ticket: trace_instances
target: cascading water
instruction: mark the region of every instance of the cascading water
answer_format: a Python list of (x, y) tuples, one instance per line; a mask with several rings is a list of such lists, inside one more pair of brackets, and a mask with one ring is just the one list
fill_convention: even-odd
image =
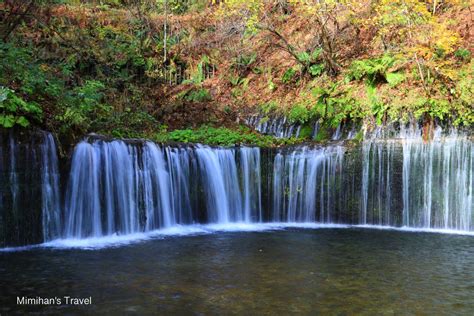
[(474, 147), (473, 142), (464, 135), (459, 135), (454, 132), (443, 136), (440, 128), (435, 129), (432, 141), (423, 140), (420, 129), (408, 129), (402, 128), (398, 139), (379, 140), (375, 139), (365, 141), (362, 147), (363, 156), (361, 202), (359, 223), (364, 224), (404, 226), (418, 228), (430, 228), (460, 230), (468, 231), (473, 229), (473, 173)]
[(243, 178), (243, 202), (244, 222), (261, 221), (263, 217), (262, 211), (261, 194), (261, 170), (260, 149), (255, 147), (249, 148), (243, 146), (240, 150), (241, 174)]
[(243, 219), (240, 212), (242, 209), (242, 200), (238, 183), (238, 179), (237, 168), (234, 153), (231, 149), (223, 149), (211, 150), (206, 147), (199, 146), (196, 151), (204, 184), (206, 196), (206, 201), (208, 212), (208, 218), (209, 222), (227, 223), (231, 221), (239, 221)]
[[(122, 141), (113, 141), (109, 142), (98, 140), (91, 143), (84, 141), (77, 145), (73, 157), (69, 181), (66, 193), (64, 238), (94, 237), (115, 234), (126, 234), (175, 226), (179, 224), (188, 224), (199, 221), (199, 213), (198, 206), (205, 208), (205, 223), (253, 222), (261, 220), (260, 149), (243, 147), (238, 149), (213, 148), (198, 145), (195, 149), (185, 148), (162, 147), (150, 142), (128, 145)], [(204, 193), (205, 199), (192, 194), (200, 191)]]
[(441, 129), (436, 129), (433, 141), (423, 142), (419, 132), (415, 130), (402, 130), (403, 142), (403, 225), (411, 227), (438, 228), (461, 230), (472, 230), (474, 225), (472, 216), (473, 208), (473, 177), (474, 147), (472, 142), (464, 135), (459, 135), (456, 131), (442, 137)]
[[(316, 139), (320, 130), (321, 124), (320, 119), (313, 122), (307, 122), (311, 124), (291, 123), (286, 116), (268, 116), (260, 114), (256, 114), (248, 117), (245, 121), (247, 125), (252, 127), (257, 131), (263, 134), (272, 135), (278, 138), (290, 138), (292, 137), (299, 138), (302, 128), (307, 129), (308, 127), (311, 131), (310, 136), (312, 140)], [(357, 133), (357, 128), (355, 125), (351, 126), (349, 131), (345, 123), (339, 123), (337, 127), (333, 130), (331, 138), (332, 141), (338, 141), (344, 139), (354, 139)]]
[(331, 139), (334, 140), (340, 140), (342, 132), (341, 131), (341, 124), (339, 124), (336, 129), (334, 133), (333, 134)]
[(301, 129), (301, 125), (297, 124), (293, 124), (289, 122), (286, 116), (280, 117), (273, 117), (269, 118), (261, 115), (253, 115), (246, 120), (246, 124), (253, 127), (261, 133), (266, 134), (272, 135), (276, 137), (281, 138), (299, 137)]
[[(10, 182), (9, 182), (11, 193), (11, 207), (13, 214), (16, 214), (18, 210), (19, 186), (18, 181), (18, 172), (16, 166), (16, 162), (18, 154), (16, 144), (14, 139), (12, 135), (10, 135), (9, 140), (9, 158), (10, 162), (9, 169), (9, 178)], [(13, 220), (16, 221), (16, 219)]]
[(65, 237), (78, 238), (97, 236), (119, 232), (124, 233), (131, 233), (139, 231), (138, 214), (136, 210), (138, 191), (137, 185), (138, 177), (136, 171), (134, 150), (121, 141), (113, 142), (98, 142), (91, 144), (83, 141), (77, 145), (74, 155), (66, 193), (65, 212)]
[(60, 199), (60, 186), (57, 154), (54, 139), (51, 134), (43, 132), (37, 132), (27, 137), (23, 136), (18, 136), (12, 132), (1, 135), (0, 142), (0, 180), (0, 245), (19, 245), (51, 240), (60, 237), (61, 214)]
[(343, 148), (338, 146), (322, 149), (312, 149), (305, 147), (285, 153), (280, 152), (276, 155), (273, 172), (273, 203), (272, 220), (282, 222), (312, 222), (316, 221), (328, 223), (336, 221), (336, 214), (334, 214), (334, 205), (338, 189), (336, 188), (337, 174), (342, 171), (343, 159), (344, 152)]
[(165, 149), (166, 157), (168, 162), (170, 175), (170, 191), (172, 195), (171, 200), (171, 208), (176, 210), (175, 219), (176, 222), (189, 224), (193, 222), (193, 208), (191, 193), (189, 189), (191, 184), (189, 179), (196, 178), (197, 162), (194, 158), (193, 153), (191, 148), (178, 148), (166, 147)]
[(44, 142), (40, 145), (41, 151), (41, 164), (42, 214), (43, 236), (45, 242), (60, 237), (60, 231), (61, 223), (60, 218), (61, 214), (60, 197), (60, 176), (58, 168), (59, 164), (54, 139), (52, 135), (48, 133), (44, 133)]
[[(147, 141), (143, 148), (142, 157), (142, 161), (136, 161), (133, 166), (140, 168), (142, 165), (142, 170), (137, 172), (142, 175), (142, 179), (138, 179), (138, 184), (143, 184), (143, 188), (137, 187), (138, 192), (144, 192), (143, 203), (146, 223), (145, 230), (151, 230), (162, 227), (169, 227), (176, 224), (176, 217), (178, 210), (172, 207), (172, 198), (170, 173), (166, 166), (162, 150), (155, 144)], [(133, 211), (138, 215), (140, 212), (137, 206)], [(114, 188), (118, 190), (120, 194), (120, 188)], [(138, 200), (134, 204), (138, 206)]]
[(78, 144), (75, 148), (65, 190), (61, 191), (58, 161), (53, 137), (45, 132), (30, 141), (19, 142), (12, 136), (3, 139), (0, 148), (1, 157), (2, 189), (0, 196), (0, 235), (2, 245), (27, 244), (61, 238), (82, 238), (134, 233), (197, 223), (213, 223), (220, 224), (269, 222), (304, 223), (309, 222), (411, 227), (473, 231), (474, 144), (468, 137), (454, 132), (446, 135), (439, 129), (435, 131), (432, 141), (424, 141), (418, 129), (402, 129), (398, 138), (379, 139), (379, 130), (354, 149), (341, 146), (283, 148), (276, 150), (253, 147), (213, 148), (206, 146), (161, 146), (147, 141), (107, 141), (93, 137)]
[(396, 217), (396, 213), (392, 213), (392, 188), (396, 185), (391, 181), (393, 180), (395, 147), (393, 142), (366, 141), (362, 146), (362, 160), (363, 164), (362, 169), (361, 208), (359, 215), (359, 224), (391, 225), (397, 222)]

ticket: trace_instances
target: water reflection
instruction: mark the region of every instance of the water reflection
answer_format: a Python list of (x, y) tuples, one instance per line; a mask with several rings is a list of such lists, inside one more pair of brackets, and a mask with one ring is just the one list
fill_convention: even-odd
[[(1, 313), (15, 311), (106, 313), (122, 313), (126, 312), (172, 314), (182, 313), (207, 314), (248, 314), (269, 315), (294, 313), (307, 314), (472, 314), (474, 310), (474, 239), (470, 236), (459, 236), (362, 229), (341, 229), (318, 230), (290, 229), (282, 231), (218, 233), (204, 235), (152, 240), (130, 246), (91, 251), (35, 249), (21, 252), (1, 253), (0, 282), (3, 294), (0, 299)], [(75, 308), (68, 306), (32, 307), (16, 306), (16, 296), (64, 296), (93, 297), (93, 306)]]

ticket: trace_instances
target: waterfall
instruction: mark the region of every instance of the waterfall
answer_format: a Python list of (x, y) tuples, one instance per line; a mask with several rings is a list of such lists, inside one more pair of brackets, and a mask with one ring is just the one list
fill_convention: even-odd
[(418, 130), (402, 130), (403, 144), (403, 225), (411, 227), (436, 228), (463, 230), (473, 230), (472, 216), (473, 206), (472, 200), (473, 192), (473, 171), (474, 149), (473, 143), (464, 135), (460, 135), (456, 132), (452, 132), (442, 137), (442, 131), (438, 128), (434, 134), (434, 140), (424, 143)]
[(41, 149), (41, 170), (42, 204), (42, 214), (43, 236), (44, 240), (47, 241), (52, 240), (59, 237), (61, 224), (60, 219), (61, 210), (60, 203), (60, 194), (59, 190), (60, 184), (60, 176), (58, 168), (59, 166), (55, 142), (53, 136), (48, 133), (44, 133), (44, 142), (40, 145)]
[(214, 150), (206, 146), (199, 146), (196, 150), (205, 189), (208, 213), (208, 218), (210, 222), (227, 223), (232, 220), (239, 221), (243, 220), (242, 215), (239, 211), (242, 209), (242, 200), (238, 184), (237, 165), (236, 167), (234, 152), (229, 149), (220, 149)]
[(192, 211), (192, 205), (189, 188), (190, 188), (189, 179), (194, 176), (191, 170), (196, 170), (196, 161), (193, 156), (190, 148), (178, 148), (166, 147), (165, 150), (170, 172), (170, 176), (171, 208), (176, 210), (175, 218), (175, 222), (189, 224), (193, 222)]
[(474, 146), (472, 141), (466, 136), (453, 132), (443, 135), (442, 129), (438, 128), (434, 131), (432, 140), (428, 141), (424, 140), (420, 129), (411, 127), (407, 129), (402, 127), (398, 139), (371, 139), (364, 142), (362, 146), (362, 166), (361, 203), (359, 219), (359, 223), (363, 224), (403, 226), (417, 228), (428, 228), (463, 230), (467, 231), (474, 229), (472, 216), (473, 206), (472, 197), (473, 185), (473, 164)]
[(247, 222), (258, 221), (262, 219), (261, 186), (261, 174), (260, 149), (256, 147), (250, 148), (243, 147), (240, 149), (241, 173), (243, 180), (243, 195), (244, 221)]
[(318, 119), (314, 124), (313, 126), (311, 135), (311, 139), (314, 140), (317, 138), (319, 132), (320, 126), (320, 122)]
[[(155, 144), (147, 141), (143, 149), (143, 160), (141, 164), (143, 169), (141, 173), (142, 177), (143, 189), (137, 188), (137, 190), (144, 192), (144, 201), (146, 217), (146, 230), (150, 230), (162, 227), (169, 227), (176, 224), (176, 209), (172, 208), (171, 182), (170, 173), (167, 167), (162, 150)], [(136, 206), (133, 211), (138, 214), (138, 209)], [(115, 187), (115, 190), (120, 189)], [(139, 163), (134, 165), (141, 165)]]
[[(2, 246), (35, 243), (61, 238), (81, 238), (131, 234), (191, 224), (219, 224), (275, 222), (282, 223), (335, 223), (469, 231), (474, 231), (473, 207), (474, 183), (474, 142), (460, 131), (444, 132), (439, 128), (434, 130), (431, 141), (424, 140), (420, 129), (402, 127), (397, 137), (384, 138), (385, 133), (380, 128), (369, 134), (360, 146), (352, 148), (340, 144), (321, 147), (305, 146), (270, 149), (240, 146), (228, 148), (198, 145), (186, 146), (167, 146), (139, 140), (106, 140), (90, 137), (75, 146), (67, 176), (60, 182), (59, 164), (55, 142), (51, 134), (43, 133), (24, 139), (11, 133), (3, 135), (0, 145), (0, 172), (2, 176), (2, 189), (0, 193), (0, 242)], [(64, 190), (60, 189), (61, 182), (66, 184)]]
[(363, 225), (369, 224), (378, 225), (391, 225), (397, 221), (391, 218), (395, 215), (391, 213), (392, 205), (392, 191), (393, 183), (391, 182), (393, 178), (393, 159), (395, 147), (393, 142), (381, 142), (374, 140), (364, 142), (362, 146), (362, 178), (361, 201), (361, 208), (359, 218), (359, 223)]
[(272, 203), (273, 209), (271, 218), (275, 221), (281, 221), (283, 216), (281, 214), (285, 206), (284, 203), (285, 199), (283, 198), (285, 194), (285, 188), (283, 180), (284, 174), (285, 159), (282, 153), (280, 152), (276, 154), (274, 159), (273, 170), (273, 175), (272, 184), (273, 182), (272, 191)]
[(273, 135), (278, 138), (289, 138), (294, 137), (298, 138), (300, 133), (301, 128), (301, 124), (293, 124), (289, 122), (286, 116), (278, 117), (268, 117), (260, 115), (254, 115), (245, 120), (246, 124), (255, 128), (259, 132), (263, 134)]
[[(17, 145), (11, 133), (9, 139), (9, 159), (10, 163), (9, 168), (9, 178), (10, 182), (9, 182), (11, 193), (11, 206), (14, 218), (18, 217), (17, 216), (18, 204), (19, 193), (18, 172), (16, 165), (17, 155), (18, 157)], [(13, 220), (16, 221), (16, 219)]]
[(341, 137), (341, 124), (343, 123), (339, 123), (334, 133), (331, 138), (333, 140), (339, 140)]
[(34, 132), (30, 135), (26, 136), (11, 131), (0, 135), (0, 194), (0, 246), (7, 245), (20, 245), (52, 240), (60, 236), (61, 222), (61, 203), (59, 166), (55, 143), (52, 135), (45, 132)]
[(275, 157), (273, 173), (273, 212), (272, 210), (273, 221), (292, 222), (311, 222), (318, 221), (328, 223), (335, 221), (334, 207), (335, 199), (339, 193), (336, 187), (337, 176), (342, 170), (344, 151), (343, 147), (338, 146), (321, 149), (313, 149), (306, 147), (301, 148), (288, 152), (279, 152)]
[(363, 224), (367, 224), (367, 210), (368, 196), (369, 188), (368, 190), (369, 179), (370, 155), (371, 143), (364, 143), (362, 147), (363, 156), (362, 157), (363, 166), (362, 175), (362, 181), (361, 200), (362, 198), (361, 205), (361, 210), (359, 216), (359, 223), (365, 225)]
[[(97, 140), (91, 143), (84, 141), (77, 145), (72, 159), (70, 175), (66, 193), (64, 237), (69, 238), (95, 237), (114, 234), (126, 234), (175, 226), (179, 224), (188, 224), (200, 221), (196, 205), (205, 208), (205, 222), (223, 224), (235, 222), (257, 222), (262, 220), (260, 157), (260, 149), (247, 147), (235, 148), (214, 148), (199, 145), (194, 148), (161, 147), (151, 142), (140, 144), (128, 144), (117, 140), (109, 142)], [(192, 195), (203, 188), (203, 197)]]
[[(99, 175), (101, 171), (99, 168), (100, 158), (100, 152), (91, 145), (85, 142), (81, 142), (76, 147), (73, 158), (69, 182), (66, 195), (66, 225), (65, 236), (78, 238), (90, 236), (100, 236), (102, 233), (102, 225), (100, 225), (101, 216), (100, 212), (101, 208), (100, 201)], [(105, 181), (103, 191), (110, 196), (112, 192), (106, 192), (111, 181)], [(103, 172), (110, 176), (109, 172), (105, 169)], [(109, 222), (115, 222), (109, 216)], [(106, 168), (107, 164), (104, 164), (103, 168)]]
[[(96, 141), (91, 144), (84, 141), (77, 145), (73, 155), (72, 164), (66, 195), (65, 215), (66, 221), (65, 237), (78, 238), (107, 235), (118, 233), (125, 234), (141, 231), (140, 218), (146, 218), (145, 231), (163, 227), (168, 227), (176, 225), (178, 210), (183, 204), (174, 204), (171, 188), (172, 179), (168, 170), (162, 149), (155, 144), (147, 141), (140, 152), (136, 146), (126, 144), (122, 141), (114, 141), (110, 142)], [(173, 164), (174, 168), (179, 170), (180, 164)], [(178, 191), (176, 195), (184, 195)], [(179, 178), (173, 181), (178, 182)]]

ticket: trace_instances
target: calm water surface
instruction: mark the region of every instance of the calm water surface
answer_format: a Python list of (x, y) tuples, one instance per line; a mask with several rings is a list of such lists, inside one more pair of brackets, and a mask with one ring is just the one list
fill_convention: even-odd
[[(45, 313), (121, 314), (125, 313), (148, 314), (190, 314), (201, 315), (232, 314), (255, 315), (320, 314), (341, 315), (364, 314), (369, 315), (418, 314), (437, 315), (474, 315), (474, 237), (424, 233), (358, 229), (289, 229), (281, 231), (226, 233), (157, 239), (122, 247), (97, 250), (64, 250), (39, 248), (20, 252), (0, 253), (0, 314), (31, 311)], [(64, 295), (80, 297), (92, 296), (93, 305), (85, 307), (57, 306), (24, 307), (16, 305), (16, 296), (51, 297)]]

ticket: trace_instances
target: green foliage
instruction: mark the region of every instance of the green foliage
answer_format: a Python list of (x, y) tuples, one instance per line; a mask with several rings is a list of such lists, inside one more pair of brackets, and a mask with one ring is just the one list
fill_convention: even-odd
[(241, 78), (238, 76), (231, 76), (230, 75), (229, 80), (232, 86), (239, 86), (237, 85), (241, 84), (241, 82), (242, 78)]
[(471, 52), (467, 49), (463, 48), (459, 48), (459, 49), (455, 51), (455, 56), (459, 59), (463, 61), (468, 62), (471, 60)]
[(305, 64), (309, 64), (311, 61), (311, 55), (306, 52), (299, 52), (301, 53), (297, 53), (297, 58), (300, 63)]
[(103, 92), (106, 86), (102, 82), (95, 80), (87, 80), (84, 85), (76, 87), (73, 91), (75, 98), (75, 102), (77, 102), (78, 107), (85, 107), (92, 108), (99, 105), (100, 102), (104, 96)]
[(327, 121), (330, 127), (337, 127), (341, 121), (347, 118), (355, 120), (367, 115), (368, 114), (362, 111), (358, 102), (341, 83), (331, 83), (324, 86), (318, 86), (312, 89), (311, 92), (312, 96), (317, 100), (312, 110), (313, 116), (323, 118), (326, 123)]
[(330, 136), (330, 135), (327, 130), (324, 126), (320, 128), (316, 136), (315, 137), (315, 141), (319, 142), (328, 140)]
[(265, 71), (264, 67), (258, 66), (253, 68), (252, 67), (252, 72), (257, 75), (260, 75), (264, 73)]
[(289, 111), (288, 115), (288, 119), (290, 123), (298, 123), (296, 122), (303, 124), (309, 121), (311, 114), (308, 108), (304, 102), (302, 103), (298, 103), (293, 106), (292, 107)]
[(231, 91), (232, 96), (235, 98), (237, 98), (243, 95), (248, 88), (248, 86), (250, 79), (248, 78), (240, 78), (236, 83), (237, 85)]
[(313, 129), (313, 127), (309, 125), (303, 125), (300, 130), (299, 138), (302, 139), (309, 139), (312, 133)]
[(403, 73), (398, 72), (394, 72), (392, 73), (386, 73), (385, 77), (387, 82), (390, 86), (391, 87), (395, 87), (397, 86), (404, 81), (406, 77), (405, 76)]
[(284, 73), (281, 80), (282, 80), (283, 83), (287, 84), (293, 81), (296, 75), (296, 70), (293, 68), (288, 68)]
[(162, 131), (159, 133), (154, 135), (154, 140), (162, 142), (200, 143), (212, 145), (231, 146), (238, 144), (246, 144), (262, 146), (273, 146), (286, 143), (295, 142), (295, 140), (280, 140), (271, 136), (257, 134), (252, 132), (248, 127), (242, 126), (235, 130), (222, 127), (217, 128), (206, 126), (201, 126), (200, 128), (196, 129), (175, 130), (170, 132)]
[[(64, 45), (50, 44), (35, 46), (25, 43), (21, 45), (14, 41), (6, 43), (0, 41), (0, 85), (14, 87), (25, 102), (39, 106), (48, 114), (43, 123), (48, 127), (67, 134), (78, 134), (110, 128), (115, 129), (119, 125), (129, 121), (122, 109), (133, 108), (140, 108), (140, 104), (144, 101), (143, 92), (138, 86), (141, 77), (155, 66), (151, 57), (143, 57), (142, 50), (148, 45), (146, 39), (141, 44), (141, 39), (118, 30), (109, 25), (86, 30), (78, 29), (62, 35), (72, 39), (70, 44)], [(76, 45), (74, 37), (76, 33), (82, 33), (80, 37), (84, 47), (68, 50), (70, 46)], [(41, 123), (38, 119), (31, 119), (31, 115), (26, 117), (28, 123), (22, 117), (17, 124)], [(45, 51), (42, 46), (60, 47), (59, 51)], [(101, 45), (87, 47), (91, 37)], [(114, 100), (117, 110), (107, 104), (110, 97)], [(11, 125), (11, 116), (5, 124)], [(57, 22), (53, 18), (51, 28)], [(147, 112), (142, 109), (135, 112)], [(136, 126), (139, 130), (144, 127)], [(48, 37), (53, 41), (55, 37)], [(123, 92), (125, 97), (120, 96)]]
[(324, 68), (324, 64), (314, 64), (309, 67), (309, 73), (314, 77), (320, 76), (324, 71), (325, 67)]
[(184, 100), (191, 102), (202, 102), (211, 101), (212, 97), (210, 93), (207, 89), (203, 88), (200, 88), (196, 89), (192, 89), (187, 92), (184, 96)]
[(236, 60), (236, 66), (239, 67), (245, 68), (250, 66), (255, 62), (257, 58), (257, 54), (254, 52), (253, 52), (249, 54), (243, 54), (238, 56)]
[(270, 77), (267, 82), (267, 86), (270, 91), (272, 92), (276, 90), (276, 85)]
[(396, 60), (395, 58), (389, 55), (385, 55), (379, 58), (360, 60), (354, 61), (349, 68), (349, 71), (346, 77), (347, 81), (366, 79), (368, 84), (372, 85), (378, 83), (383, 82), (387, 82), (387, 74), (389, 69), (395, 64)]
[(429, 109), (428, 113), (431, 117), (440, 119), (441, 121), (445, 119), (449, 114), (449, 109), (450, 105), (448, 101), (443, 99), (438, 100), (436, 99), (431, 99), (429, 100), (428, 101)]
[(14, 91), (5, 87), (0, 86), (0, 126), (6, 128), (10, 128), (16, 125), (23, 127), (28, 127), (30, 124), (30, 120), (40, 121), (42, 117), (42, 111), (40, 107), (36, 103), (32, 102), (27, 102), (20, 97), (16, 95)]
[(260, 106), (262, 112), (266, 114), (269, 114), (278, 110), (279, 106), (278, 102), (274, 100), (272, 100), (270, 101), (265, 103)]
[(461, 124), (467, 126), (474, 125), (474, 108), (472, 104), (474, 99), (474, 62), (472, 59), (470, 63), (464, 70), (460, 71), (461, 77), (456, 84), (454, 91), (456, 97), (456, 101), (454, 103), (454, 108), (456, 111), (454, 124), (458, 125)]
[(97, 125), (97, 130), (102, 134), (122, 138), (141, 138), (147, 135), (142, 132), (156, 129), (159, 125), (155, 118), (146, 112), (139, 110), (132, 111), (129, 107), (123, 112), (115, 112), (108, 116), (103, 116), (100, 121), (95, 120), (95, 125)]
[(382, 123), (386, 108), (385, 103), (381, 102), (377, 94), (377, 88), (373, 86), (369, 85), (366, 87), (369, 103), (370, 101), (371, 114), (375, 117), (377, 125), (381, 125)]
[(103, 91), (106, 87), (101, 81), (89, 80), (82, 85), (75, 88), (64, 95), (64, 100), (57, 101), (62, 105), (62, 113), (57, 116), (58, 121), (62, 123), (62, 129), (65, 130), (72, 128), (77, 129), (84, 132), (87, 131), (93, 121), (102, 115), (109, 115), (110, 108), (102, 102), (104, 96)]
[(355, 136), (354, 139), (354, 141), (359, 142), (363, 141), (364, 135), (363, 136), (363, 131), (361, 130), (359, 130)]
[(337, 84), (330, 83), (323, 86), (316, 86), (311, 89), (311, 95), (304, 94), (299, 97), (301, 101), (297, 102), (288, 110), (287, 115), (290, 123), (295, 123), (305, 124), (320, 119), (331, 128), (337, 127), (344, 119), (358, 119), (368, 114), (361, 111), (360, 105), (345, 88)]
[(428, 115), (432, 118), (437, 118), (441, 120), (445, 119), (449, 113), (449, 104), (446, 100), (442, 100), (434, 99), (430, 98), (420, 97), (414, 105), (416, 110), (414, 112), (415, 118), (419, 119), (423, 117), (424, 114)]
[(305, 52), (301, 52), (297, 53), (297, 58), (300, 63), (307, 65), (309, 65), (317, 62), (320, 56), (323, 51), (321, 48), (317, 48), (312, 52), (311, 53)]
[(182, 14), (186, 12), (189, 8), (189, 3), (188, 1), (176, 0), (166, 0), (166, 2), (168, 6), (167, 10), (175, 14)]
[(231, 77), (230, 80), (231, 83), (234, 87), (231, 91), (232, 96), (236, 98), (242, 96), (244, 92), (248, 89), (248, 85), (250, 80), (250, 78)]
[(248, 54), (240, 54), (234, 59), (233, 60), (232, 64), (232, 68), (238, 72), (239, 76), (240, 77), (245, 76), (247, 71), (251, 69), (252, 65), (254, 65), (257, 59), (257, 54), (256, 52), (252, 52)]
[(196, 71), (193, 74), (189, 80), (187, 80), (183, 81), (183, 84), (189, 84), (189, 83), (197, 85), (202, 83), (205, 79), (204, 69), (210, 62), (209, 58), (207, 55), (203, 55), (205, 56), (202, 56), (201, 61), (198, 63)]
[(315, 77), (319, 76), (324, 72), (325, 68), (324, 64), (322, 63), (318, 63), (318, 61), (322, 52), (322, 48), (317, 48), (319, 49), (315, 49), (312, 53), (303, 52), (297, 53), (297, 59), (302, 66), (303, 64), (303, 72), (307, 70), (311, 76)]
[[(6, 86), (10, 86), (15, 82), (19, 87), (18, 91), (23, 94), (31, 97), (36, 96), (39, 102), (49, 98), (56, 98), (60, 97), (64, 90), (64, 82), (57, 76), (50, 72), (48, 67), (35, 61), (31, 53), (34, 48), (20, 48), (11, 43), (4, 43), (0, 41), (0, 84)], [(60, 65), (60, 70), (67, 73), (67, 64), (64, 63)]]

